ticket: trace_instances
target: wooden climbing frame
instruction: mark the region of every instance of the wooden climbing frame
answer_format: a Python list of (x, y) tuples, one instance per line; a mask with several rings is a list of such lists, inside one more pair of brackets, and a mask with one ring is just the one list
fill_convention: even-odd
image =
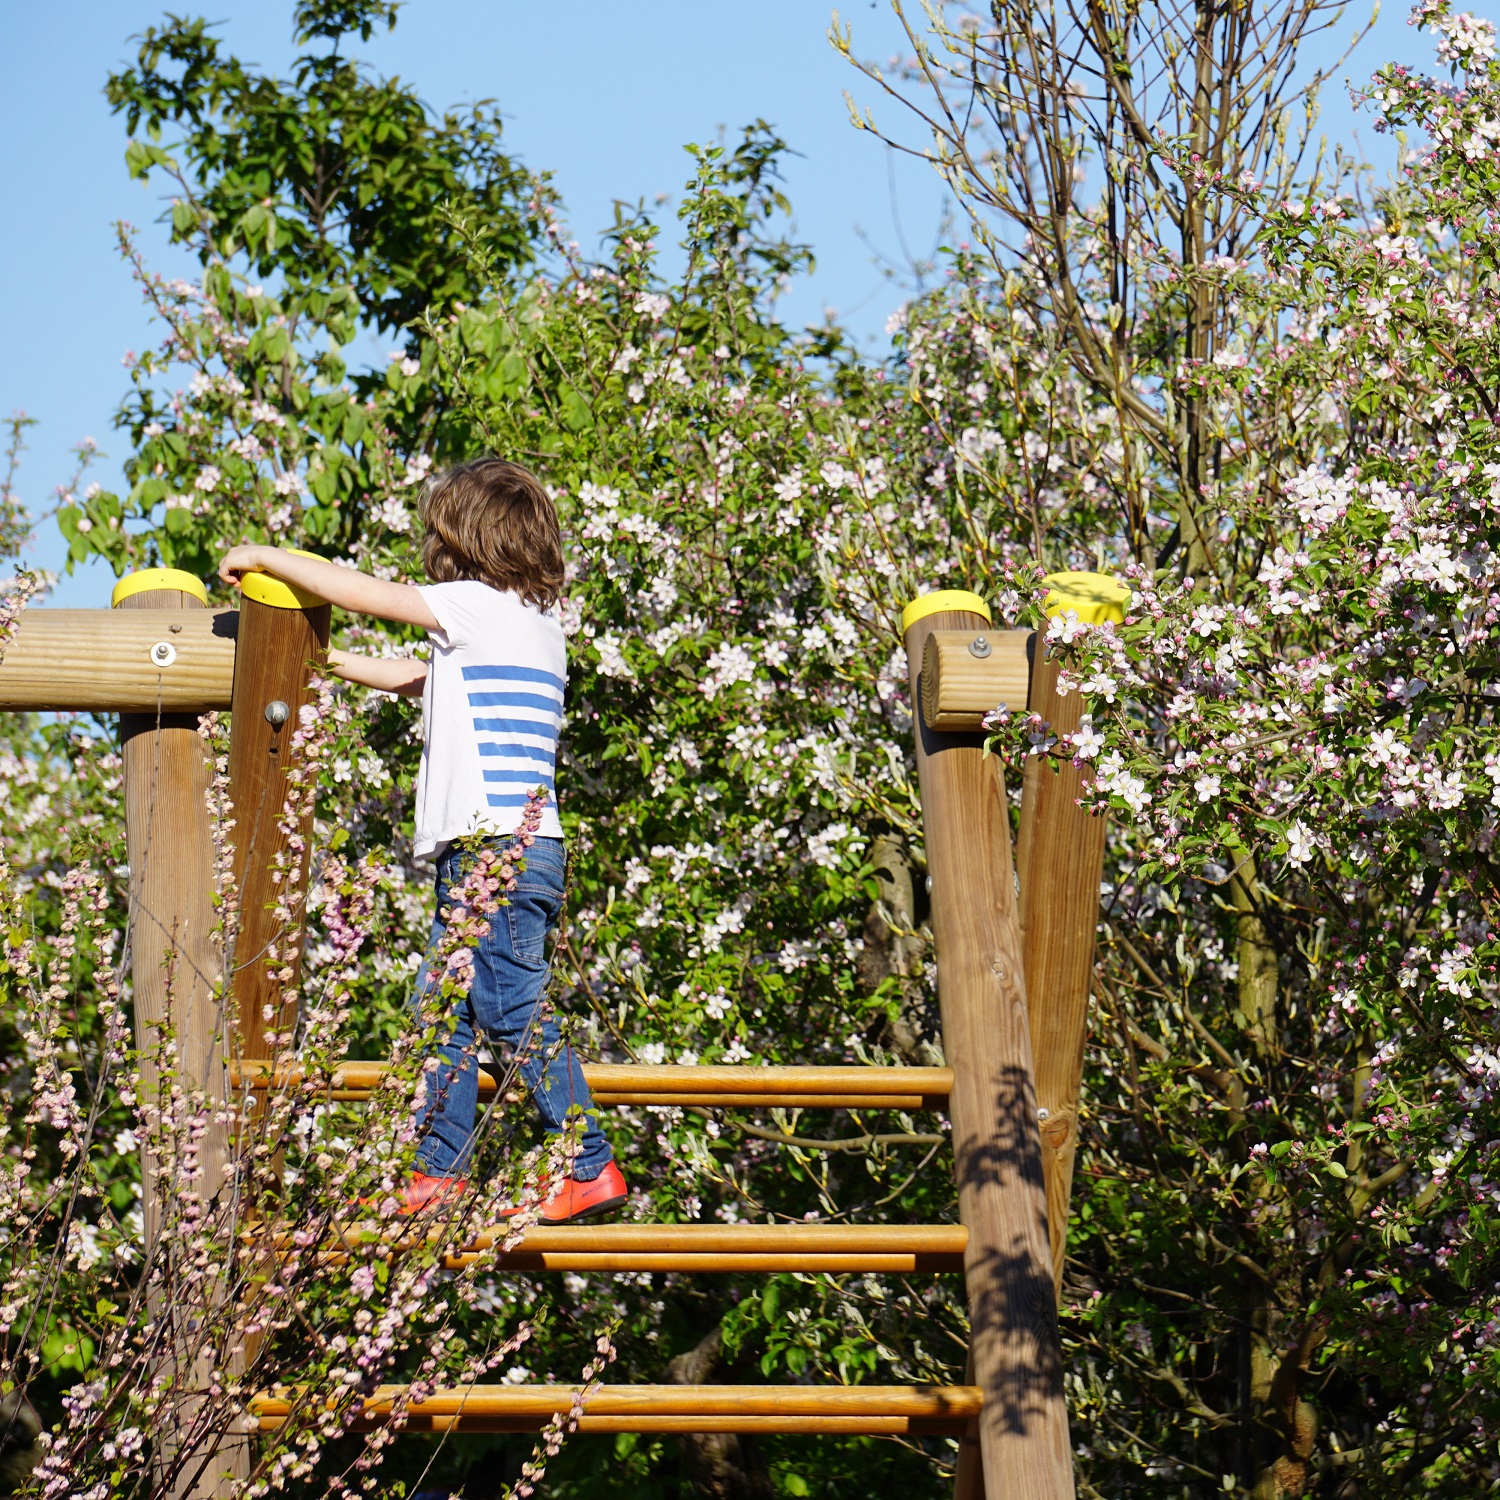
[[(904, 614), (946, 1066), (933, 1068), (584, 1065), (600, 1106), (946, 1110), (951, 1118), (959, 1225), (574, 1225), (533, 1227), (498, 1263), (512, 1275), (580, 1271), (964, 1273), (972, 1327), (969, 1379), (955, 1387), (601, 1386), (587, 1396), (581, 1431), (880, 1433), (961, 1437), (956, 1493), (965, 1500), (1064, 1500), (1074, 1494), (1057, 1324), (1104, 837), (1104, 822), (1079, 808), (1087, 771), (1034, 758), (1025, 771), (1016, 857), (1000, 760), (985, 753), (983, 717), (1001, 704), (1039, 714), (1062, 733), (1078, 728), (1079, 695), (1056, 696), (1057, 664), (1032, 630), (997, 630), (977, 595), (949, 590), (916, 599)], [(211, 611), (196, 577), (152, 569), (120, 580), (113, 610), (30, 610), (0, 663), (0, 711), (78, 710), (121, 714), (138, 1042), (155, 1020), (173, 1020), (189, 1078), (220, 1101), (298, 1085), (296, 1067), (274, 1067), (267, 1035), (296, 1023), (285, 1000), (300, 961), (309, 828), (283, 827), (291, 739), (328, 640), (329, 606), (262, 575), (250, 575), (240, 611)], [(399, 1421), (406, 1432), (533, 1432), (570, 1407), (577, 1393), (567, 1386), (473, 1386), (406, 1401), (402, 1387), (383, 1388), (364, 1403), (360, 1427)], [(231, 710), (230, 781), (241, 919), (232, 984), (233, 1017), (213, 1014), (212, 859), (200, 714)], [(1118, 616), (1123, 590), (1096, 575), (1056, 575), (1050, 606), (1075, 608), (1086, 621)], [(385, 1075), (383, 1062), (348, 1060), (332, 1075), (326, 1099), (367, 1099)], [(252, 1404), (261, 1432), (274, 1431), (317, 1393), (284, 1388), (263, 1392)], [(198, 1472), (243, 1478), (250, 1469), (246, 1440), (225, 1435)], [(484, 1229), (443, 1245), (445, 1264), (457, 1268), (493, 1248), (502, 1231)], [(210, 1189), (226, 1181), (234, 1146), (224, 1131), (204, 1149)], [(251, 1226), (245, 1234), (271, 1260), (290, 1244), (292, 1226)], [(331, 1265), (346, 1259), (350, 1247), (336, 1226), (318, 1252)], [(220, 1494), (223, 1480), (198, 1479), (177, 1491), (186, 1500)], [(192, 977), (174, 984), (167, 1018), (166, 952)], [(497, 1078), (481, 1073), (481, 1094), (494, 1096)]]

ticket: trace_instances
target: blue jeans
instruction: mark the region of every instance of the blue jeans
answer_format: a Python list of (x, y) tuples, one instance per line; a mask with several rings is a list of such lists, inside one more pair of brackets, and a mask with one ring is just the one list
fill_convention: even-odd
[[(482, 1038), (500, 1042), (514, 1050), (547, 1132), (561, 1132), (574, 1105), (583, 1111), (583, 1131), (571, 1172), (580, 1180), (594, 1180), (614, 1156), (599, 1127), (596, 1110), (574, 1050), (562, 1043), (556, 1019), (538, 1015), (550, 975), (545, 944), (561, 909), (565, 864), (563, 841), (539, 837), (528, 851), (509, 903), (496, 912), (474, 955), (474, 984), (457, 1006), (451, 1035), (434, 1049), (444, 1064), (429, 1075), (426, 1100), (416, 1123), (422, 1138), (417, 1155), (417, 1169), (434, 1176), (459, 1176), (468, 1169), (473, 1148), (478, 1089), (477, 1049)], [(439, 859), (436, 878), (437, 914), (416, 985), (413, 1007), (421, 1006), (430, 989), (429, 970), (445, 930), (444, 916), (450, 886), (460, 882), (464, 850), (454, 844)], [(511, 839), (501, 834), (493, 842), (503, 848)]]

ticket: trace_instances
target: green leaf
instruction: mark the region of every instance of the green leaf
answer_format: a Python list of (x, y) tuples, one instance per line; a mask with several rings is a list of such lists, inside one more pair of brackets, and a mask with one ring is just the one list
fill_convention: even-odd
[(570, 431), (577, 434), (593, 426), (593, 416), (589, 403), (575, 387), (569, 385), (564, 388), (561, 395), (561, 405), (563, 420)]
[(257, 204), (246, 211), (241, 218), (239, 228), (246, 245), (253, 248), (264, 236), (269, 215), (263, 205)]
[(126, 166), (132, 179), (144, 177), (153, 163), (153, 149), (139, 140), (133, 140), (128, 144), (125, 154)]

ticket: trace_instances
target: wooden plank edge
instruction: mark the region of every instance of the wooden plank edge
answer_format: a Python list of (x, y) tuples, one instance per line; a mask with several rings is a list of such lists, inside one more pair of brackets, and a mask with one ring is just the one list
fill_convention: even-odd
[[(914, 1436), (963, 1436), (972, 1429), (974, 1418), (934, 1418), (859, 1416), (677, 1416), (673, 1415), (599, 1416), (584, 1412), (577, 1425), (580, 1433), (647, 1433), (830, 1434)], [(541, 1417), (473, 1415), (435, 1416), (414, 1413), (402, 1423), (397, 1432), (416, 1435), (437, 1433), (484, 1434), (541, 1432), (549, 1419)], [(263, 1434), (275, 1432), (287, 1424), (286, 1417), (260, 1416), (257, 1429)], [(391, 1425), (378, 1419), (357, 1419), (348, 1430), (358, 1433), (373, 1431)]]
[[(791, 1417), (869, 1417), (961, 1421), (978, 1415), (983, 1397), (978, 1386), (849, 1386), (739, 1385), (686, 1386), (644, 1384), (597, 1386), (587, 1400), (585, 1411), (592, 1416), (637, 1419), (670, 1416), (695, 1420), (718, 1417), (784, 1419)], [(575, 1385), (511, 1384), (440, 1388), (407, 1410), (410, 1417), (524, 1417), (545, 1419), (569, 1408), (580, 1392)], [(256, 1393), (249, 1406), (261, 1418), (286, 1418), (306, 1391), (284, 1386)], [(406, 1389), (400, 1386), (382, 1386), (365, 1399), (363, 1417), (371, 1422), (389, 1418)], [(334, 1409), (334, 1400), (312, 1401), (314, 1409)]]

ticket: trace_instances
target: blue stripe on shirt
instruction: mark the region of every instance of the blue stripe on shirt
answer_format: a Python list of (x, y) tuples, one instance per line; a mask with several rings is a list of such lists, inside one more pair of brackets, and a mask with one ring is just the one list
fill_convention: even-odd
[(551, 714), (560, 714), (561, 706), (557, 698), (518, 692), (484, 692), (468, 694), (470, 707), (510, 707), (538, 709)]
[[(474, 720), (476, 728), (485, 732), (526, 735), (555, 741), (558, 735), (558, 726), (537, 721), (504, 719)], [(497, 753), (481, 743), (480, 754)]]
[[(532, 800), (528, 795), (520, 793), (510, 794), (487, 793), (487, 802), (490, 807), (511, 807), (520, 808), (524, 807)], [(555, 799), (548, 798), (548, 805), (555, 805)]]
[(538, 762), (550, 768), (555, 762), (555, 751), (551, 748), (546, 749), (509, 742), (499, 742), (498, 748), (484, 749), (480, 752), (487, 755), (501, 755), (508, 758), (524, 759)]
[(540, 669), (506, 665), (480, 666), (463, 666), (462, 671), (463, 680), (498, 679), (520, 682), (538, 683), (553, 686), (561, 693), (566, 687), (565, 679)]
[[(515, 703), (517, 698), (523, 696), (499, 693), (472, 693), (468, 695), (471, 708), (505, 707), (509, 706), (524, 707), (529, 705)], [(555, 702), (538, 701), (536, 707), (551, 717), (561, 718), (561, 705)]]
[(487, 782), (520, 782), (531, 786), (544, 785), (551, 789), (555, 784), (553, 776), (538, 770), (526, 769), (487, 769), (482, 772), (483, 779)]

